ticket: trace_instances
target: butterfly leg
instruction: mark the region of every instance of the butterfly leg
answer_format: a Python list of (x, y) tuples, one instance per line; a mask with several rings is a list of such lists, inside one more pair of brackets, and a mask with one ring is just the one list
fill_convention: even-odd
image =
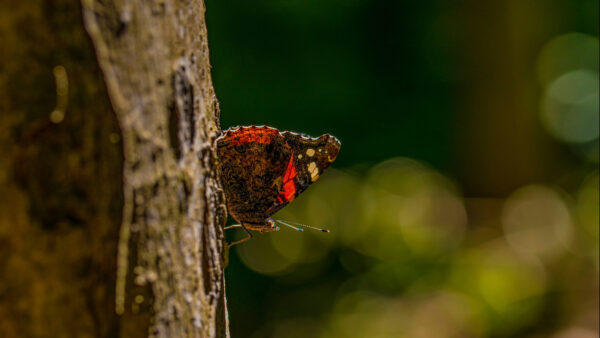
[(224, 230), (227, 230), (239, 227), (243, 227), (242, 226), (241, 224), (233, 224), (235, 225), (231, 225), (224, 228)]
[(252, 235), (249, 230), (244, 227), (243, 224), (239, 224), (237, 225), (233, 225), (229, 227), (226, 227), (225, 229), (239, 226), (243, 228), (247, 235), (248, 236), (240, 240), (230, 243), (227, 244), (228, 248), (230, 248), (235, 245), (245, 242), (251, 239), (252, 237)]

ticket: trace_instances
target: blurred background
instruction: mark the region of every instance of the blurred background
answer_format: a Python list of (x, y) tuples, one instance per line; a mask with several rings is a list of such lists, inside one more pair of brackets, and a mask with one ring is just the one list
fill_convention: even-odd
[[(329, 132), (343, 141), (339, 158), (317, 183), (274, 217), (331, 229), (331, 233), (282, 231), (259, 236), (231, 250), (226, 275), (232, 337), (529, 337), (584, 338), (598, 336), (599, 199), (598, 182), (599, 91), (598, 0), (557, 1), (409, 1), (387, 0), (313, 1), (305, 0), (234, 2), (207, 0), (207, 18), (215, 89), (221, 104), (223, 129), (236, 125), (263, 124), (316, 136)], [(244, 235), (232, 231), (231, 238)]]

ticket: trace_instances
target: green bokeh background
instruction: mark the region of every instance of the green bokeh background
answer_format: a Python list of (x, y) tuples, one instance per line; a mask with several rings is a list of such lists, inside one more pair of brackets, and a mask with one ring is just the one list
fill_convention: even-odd
[(238, 125), (263, 124), (313, 135), (332, 133), (343, 142), (335, 167), (276, 217), (333, 229), (332, 234), (283, 231), (262, 235), (231, 250), (226, 274), (231, 330), (233, 337), (591, 337), (598, 333), (598, 1), (400, 1), (386, 0), (316, 1), (207, 1), (207, 18), (214, 86), (221, 105), (222, 129)]

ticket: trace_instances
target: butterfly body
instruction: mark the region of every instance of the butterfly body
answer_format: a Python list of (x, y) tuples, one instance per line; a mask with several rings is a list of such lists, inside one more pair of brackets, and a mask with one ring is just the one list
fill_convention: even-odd
[(334, 137), (328, 134), (315, 138), (292, 132), (279, 130), (266, 126), (243, 126), (227, 129), (217, 140), (217, 148), (220, 161), (220, 175), (230, 215), (246, 229), (264, 232), (278, 230), (270, 216), (292, 201), (311, 184), (317, 180), (322, 172), (336, 159), (341, 143)]

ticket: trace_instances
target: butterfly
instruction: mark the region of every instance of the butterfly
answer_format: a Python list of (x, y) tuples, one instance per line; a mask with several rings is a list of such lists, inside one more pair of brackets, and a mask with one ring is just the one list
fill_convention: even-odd
[[(315, 139), (306, 135), (288, 131), (280, 131), (276, 128), (265, 126), (241, 126), (227, 129), (216, 140), (220, 165), (219, 172), (229, 214), (239, 223), (226, 228), (242, 227), (248, 236), (241, 240), (228, 244), (232, 246), (251, 239), (252, 235), (249, 230), (258, 231), (262, 233), (279, 230), (275, 222), (270, 216), (291, 202), (310, 185), (316, 181), (327, 167), (337, 158), (341, 145), (340, 141), (332, 135), (325, 134)], [(276, 220), (276, 221), (300, 231), (302, 230), (287, 223), (301, 224)], [(329, 230), (314, 228), (325, 232)]]

